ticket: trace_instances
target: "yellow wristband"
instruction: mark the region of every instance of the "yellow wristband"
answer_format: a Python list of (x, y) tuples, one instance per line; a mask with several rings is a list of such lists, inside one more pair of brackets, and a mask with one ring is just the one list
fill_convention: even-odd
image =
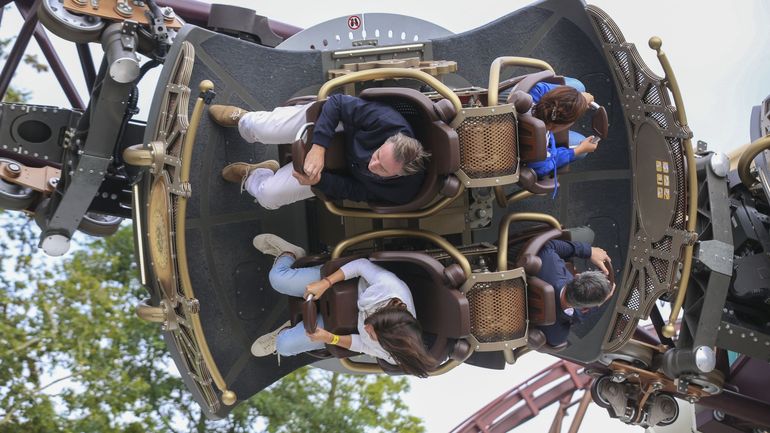
[(332, 339), (330, 343), (332, 345), (337, 345), (340, 339), (340, 336), (335, 334), (332, 334)]

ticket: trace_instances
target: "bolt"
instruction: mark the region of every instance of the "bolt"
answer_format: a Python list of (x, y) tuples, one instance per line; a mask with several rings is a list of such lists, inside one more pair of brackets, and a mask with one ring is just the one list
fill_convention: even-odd
[(170, 7), (165, 7), (161, 9), (161, 10), (163, 17), (167, 19), (171, 19), (175, 17), (175, 15), (173, 9)]
[(18, 177), (21, 173), (21, 167), (19, 164), (15, 163), (11, 162), (13, 163), (8, 163), (6, 166), (6, 170), (11, 177)]

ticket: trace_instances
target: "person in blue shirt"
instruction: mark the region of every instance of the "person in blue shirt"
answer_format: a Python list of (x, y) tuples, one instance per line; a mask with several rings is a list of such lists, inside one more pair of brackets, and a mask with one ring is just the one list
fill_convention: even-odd
[[(223, 168), (222, 175), (225, 180), (241, 184), (265, 209), (274, 209), (315, 196), (310, 187), (315, 187), (331, 199), (346, 199), (356, 201), (402, 204), (410, 202), (419, 191), (424, 179), (424, 166), (429, 154), (415, 137), (412, 128), (400, 113), (387, 104), (335, 93), (327, 99), (315, 123), (312, 139), (313, 145), (306, 156), (303, 173), (295, 172), (291, 163), (279, 168), (277, 161), (266, 161), (255, 164), (240, 162), (233, 163)], [(271, 111), (249, 112), (234, 106), (212, 105), (208, 113), (217, 124), (227, 127), (238, 127), (239, 133), (246, 141), (260, 145), (291, 143), (306, 122), (307, 111), (312, 104), (278, 107)], [(340, 125), (344, 132), (347, 173), (334, 173), (324, 170), (324, 155)]]
[[(529, 92), (533, 99), (532, 115), (545, 123), (548, 135), (547, 139), (548, 145), (546, 160), (528, 163), (528, 167), (532, 168), (539, 178), (550, 174), (555, 175), (558, 169), (595, 151), (598, 145), (593, 136), (587, 138), (576, 132), (569, 130), (576, 121), (583, 115), (594, 99), (591, 94), (577, 89), (571, 85), (560, 85), (543, 82), (538, 82)], [(564, 131), (569, 131), (569, 147), (557, 147), (554, 135)], [(582, 83), (576, 80), (570, 82), (577, 82), (582, 89)]]
[[(551, 285), (554, 290), (556, 313), (556, 322), (551, 325), (537, 327), (544, 333), (547, 343), (551, 346), (558, 346), (567, 341), (570, 329), (574, 323), (592, 319), (592, 314), (597, 308), (613, 296), (615, 287), (611, 285), (607, 277), (609, 272), (604, 262), (611, 260), (605, 250), (597, 247), (591, 247), (588, 243), (571, 241), (551, 240), (545, 244), (538, 254), (542, 264), (540, 271), (536, 276)], [(590, 259), (592, 263), (598, 267), (600, 271), (588, 271), (580, 273), (574, 276), (567, 267), (565, 261), (573, 257)]]

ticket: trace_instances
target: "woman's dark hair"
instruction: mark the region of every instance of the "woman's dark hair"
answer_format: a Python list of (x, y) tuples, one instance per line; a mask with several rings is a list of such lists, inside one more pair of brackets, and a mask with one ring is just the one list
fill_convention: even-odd
[(387, 305), (366, 318), (364, 323), (372, 326), (377, 337), (377, 340), (384, 350), (388, 352), (401, 368), (408, 374), (423, 378), (435, 367), (436, 362), (424, 347), (422, 339), (422, 330), (418, 321), (405, 308), (403, 303), (396, 305)]
[(588, 108), (588, 104), (582, 93), (571, 87), (567, 86), (559, 86), (544, 94), (538, 103), (534, 106), (532, 114), (547, 124), (553, 124), (560, 125), (573, 123), (583, 115)]

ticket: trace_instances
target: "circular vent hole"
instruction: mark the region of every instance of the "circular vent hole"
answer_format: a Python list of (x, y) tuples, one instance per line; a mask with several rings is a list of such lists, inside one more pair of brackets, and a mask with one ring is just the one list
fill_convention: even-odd
[(46, 141), (51, 138), (52, 132), (50, 127), (41, 121), (35, 120), (29, 120), (22, 123), (21, 124), (18, 129), (18, 135), (24, 140), (31, 143), (41, 143)]

